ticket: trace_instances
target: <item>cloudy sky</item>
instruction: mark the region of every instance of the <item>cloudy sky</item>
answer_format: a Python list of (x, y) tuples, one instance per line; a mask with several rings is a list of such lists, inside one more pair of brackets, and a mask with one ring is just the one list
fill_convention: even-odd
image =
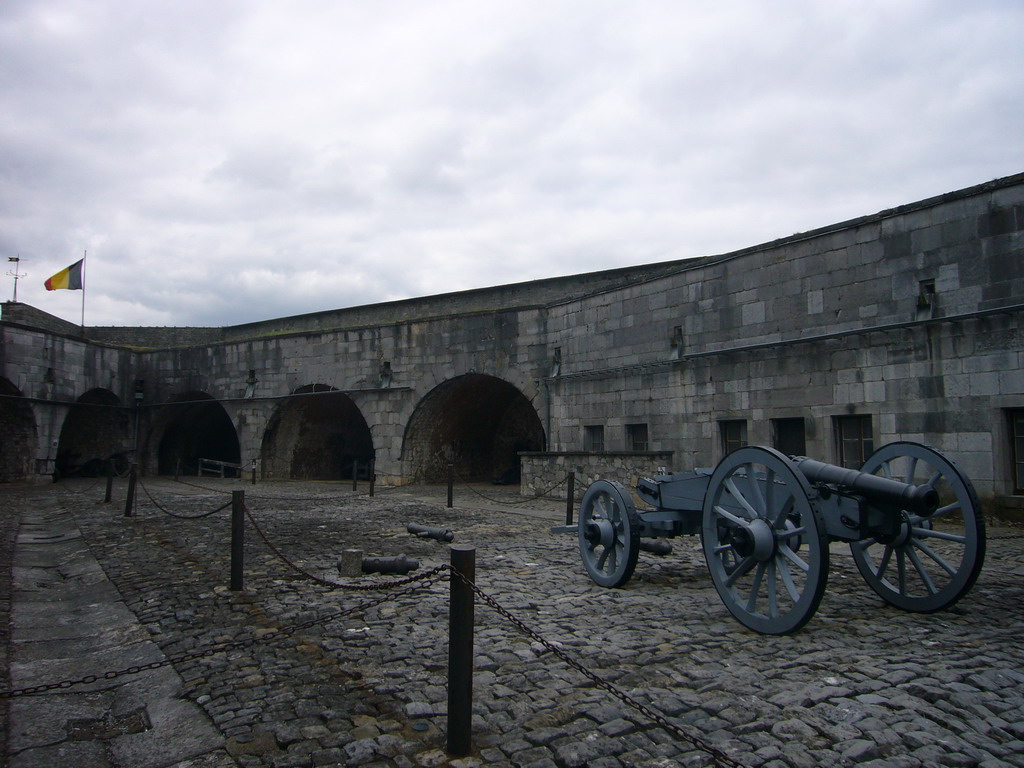
[[(43, 280), (88, 252), (86, 322), (90, 325), (224, 325), (313, 311), (729, 251), (1024, 171), (1024, 4), (1018, 0), (542, 0), (3, 0), (0, 4), (0, 258), (21, 255), (18, 299), (77, 323), (81, 293), (43, 290)], [(12, 299), (14, 279), (5, 275), (1, 299)]]

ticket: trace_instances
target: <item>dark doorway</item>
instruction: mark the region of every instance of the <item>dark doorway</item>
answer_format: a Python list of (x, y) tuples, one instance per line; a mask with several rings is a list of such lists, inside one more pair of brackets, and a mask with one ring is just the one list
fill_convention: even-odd
[(114, 393), (105, 389), (97, 388), (84, 393), (70, 409), (61, 428), (57, 455), (56, 468), (58, 476), (74, 476), (97, 477), (105, 474), (108, 460), (113, 460), (117, 471), (124, 472), (132, 459), (131, 430), (131, 417)]
[(262, 444), (262, 473), (264, 477), (316, 480), (333, 480), (352, 479), (354, 471), (359, 477), (366, 477), (374, 454), (372, 437), (368, 426), (358, 407), (348, 395), (325, 385), (308, 385), (298, 389), (280, 406), (268, 425)]
[[(199, 459), (205, 459), (237, 466), (240, 462), (240, 445), (234, 425), (222, 405), (204, 393), (193, 392), (180, 396), (163, 408), (157, 419), (165, 425), (158, 449), (158, 473), (162, 475), (199, 475)], [(229, 466), (225, 476), (238, 476), (238, 470)]]
[(444, 382), (429, 393), (418, 406), (407, 427), (404, 449), (411, 460), (416, 479), (426, 482), (444, 482), (448, 463), (453, 464), (457, 474), (462, 480), (518, 483), (520, 467), (519, 452), (544, 450), (544, 432), (539, 418), (531, 403), (517, 388), (502, 379), (482, 374), (467, 374)]
[(32, 460), (36, 430), (34, 417), (31, 407), (21, 399), (23, 395), (7, 378), (0, 378), (0, 483), (27, 480), (32, 474)]

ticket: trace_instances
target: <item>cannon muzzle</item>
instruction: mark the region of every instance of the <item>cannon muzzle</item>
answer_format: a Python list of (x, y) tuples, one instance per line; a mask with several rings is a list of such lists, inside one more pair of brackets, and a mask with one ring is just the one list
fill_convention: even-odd
[(796, 466), (811, 483), (823, 483), (836, 486), (839, 491), (859, 495), (876, 506), (887, 506), (908, 510), (926, 517), (931, 516), (939, 507), (939, 494), (931, 485), (914, 485), (880, 476), (849, 469), (806, 458), (795, 458)]

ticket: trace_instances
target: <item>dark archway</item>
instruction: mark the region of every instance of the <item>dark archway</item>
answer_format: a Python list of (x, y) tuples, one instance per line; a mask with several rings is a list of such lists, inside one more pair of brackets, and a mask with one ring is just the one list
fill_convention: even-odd
[(349, 396), (328, 386), (317, 384), (299, 388), (278, 408), (267, 427), (261, 449), (262, 473), (264, 477), (316, 480), (352, 479), (353, 470), (364, 476), (375, 456), (371, 432), (359, 408)]
[[(187, 475), (197, 475), (199, 459), (205, 459), (232, 464), (240, 464), (240, 445), (235, 427), (222, 405), (207, 394), (200, 392), (192, 392), (177, 397), (161, 409), (157, 423), (164, 425), (158, 448), (158, 473), (162, 475), (182, 474)], [(238, 472), (227, 472), (230, 477)]]
[(0, 483), (27, 480), (32, 475), (32, 460), (36, 429), (35, 421), (32, 410), (28, 403), (24, 402), (22, 393), (7, 378), (0, 378)]
[(404, 450), (411, 461), (415, 478), (427, 482), (442, 482), (445, 478), (447, 464), (453, 464), (458, 475), (465, 480), (515, 483), (519, 481), (520, 462), (517, 452), (543, 450), (545, 443), (544, 431), (539, 417), (530, 402), (516, 387), (501, 379), (484, 374), (467, 374), (444, 382), (429, 393), (417, 407), (407, 427)]
[(97, 388), (84, 393), (70, 409), (63, 423), (59, 439), (56, 463), (57, 476), (76, 475), (94, 477), (105, 474), (107, 459), (114, 459), (118, 470), (123, 471), (131, 460), (132, 448), (130, 441), (131, 417), (116, 395), (107, 389)]

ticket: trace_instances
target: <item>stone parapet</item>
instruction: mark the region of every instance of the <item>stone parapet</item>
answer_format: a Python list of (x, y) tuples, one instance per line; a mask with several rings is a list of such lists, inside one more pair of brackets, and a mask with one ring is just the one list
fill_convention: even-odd
[(565, 481), (569, 472), (575, 472), (575, 497), (580, 500), (589, 485), (598, 479), (606, 479), (628, 484), (633, 476), (653, 476), (659, 468), (671, 466), (673, 451), (621, 452), (571, 452), (521, 452), (521, 493), (525, 496), (565, 496)]

